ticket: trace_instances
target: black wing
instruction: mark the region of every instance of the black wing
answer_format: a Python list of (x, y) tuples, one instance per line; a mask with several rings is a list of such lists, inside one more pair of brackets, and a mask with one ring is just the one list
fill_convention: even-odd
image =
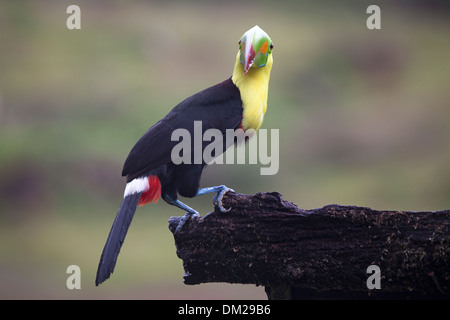
[(224, 135), (227, 129), (237, 129), (242, 121), (243, 108), (239, 90), (229, 78), (223, 82), (197, 93), (183, 101), (171, 110), (167, 115), (148, 130), (140, 139), (132, 149), (125, 162), (122, 173), (123, 176), (127, 176), (127, 181), (130, 181), (160, 166), (171, 162), (171, 154), (173, 147), (179, 143), (179, 141), (171, 141), (172, 132), (176, 129), (183, 128), (188, 130), (193, 136), (194, 130), (194, 121), (202, 121), (202, 130), (203, 132), (211, 128), (219, 129)]

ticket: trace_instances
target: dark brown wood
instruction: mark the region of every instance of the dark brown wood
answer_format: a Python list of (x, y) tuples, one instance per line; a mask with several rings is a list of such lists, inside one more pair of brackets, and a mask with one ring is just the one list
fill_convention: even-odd
[[(251, 284), (265, 287), (269, 299), (362, 298), (391, 298), (398, 299), (433, 298), (450, 299), (450, 210), (431, 212), (382, 211), (363, 207), (331, 205), (311, 210), (300, 209), (294, 204), (284, 200), (278, 192), (247, 195), (229, 192), (224, 197), (223, 205), (232, 209), (227, 213), (221, 213), (217, 209), (203, 217), (190, 219), (178, 233), (174, 235), (178, 258), (182, 259), (185, 271), (184, 282), (189, 285), (210, 282), (221, 282)], [(371, 275), (366, 269), (371, 265), (377, 265), (380, 269), (381, 289), (368, 289), (366, 282)], [(169, 228), (173, 233), (182, 217), (172, 217), (169, 221)]]

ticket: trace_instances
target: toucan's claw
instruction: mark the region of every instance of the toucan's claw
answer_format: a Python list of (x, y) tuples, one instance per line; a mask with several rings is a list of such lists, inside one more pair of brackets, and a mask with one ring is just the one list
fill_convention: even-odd
[(194, 212), (187, 212), (181, 219), (176, 229), (174, 234), (177, 234), (181, 229), (184, 226), (185, 222), (193, 217), (200, 217), (200, 214), (198, 212), (192, 213)]
[(214, 205), (218, 207), (221, 212), (225, 213), (230, 211), (232, 209), (230, 208), (227, 209), (223, 207), (222, 200), (225, 193), (230, 192), (228, 191), (234, 192), (234, 190), (225, 186), (221, 186), (221, 190), (214, 196), (213, 201)]

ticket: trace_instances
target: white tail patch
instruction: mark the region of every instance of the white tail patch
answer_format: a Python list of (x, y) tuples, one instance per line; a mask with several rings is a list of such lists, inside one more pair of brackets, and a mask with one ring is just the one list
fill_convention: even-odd
[(142, 178), (137, 178), (132, 180), (131, 182), (127, 183), (124, 193), (124, 197), (138, 193), (142, 193), (148, 191), (149, 189), (149, 184), (148, 177), (140, 177)]

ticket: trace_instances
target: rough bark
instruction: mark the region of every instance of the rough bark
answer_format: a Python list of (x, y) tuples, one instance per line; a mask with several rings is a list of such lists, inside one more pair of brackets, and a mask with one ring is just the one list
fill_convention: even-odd
[[(190, 219), (178, 233), (174, 235), (178, 258), (182, 259), (185, 271), (184, 282), (189, 285), (210, 282), (221, 282), (251, 284), (265, 286), (268, 299), (363, 298), (388, 298), (401, 299), (432, 298), (450, 299), (450, 236), (449, 232), (450, 210), (431, 212), (382, 211), (363, 207), (331, 205), (311, 210), (300, 209), (294, 204), (284, 200), (278, 192), (247, 195), (229, 192), (224, 197), (223, 205), (232, 209), (227, 213), (221, 213), (217, 209), (203, 217)], [(366, 283), (371, 274), (366, 272), (369, 265), (377, 265), (380, 269), (381, 289), (368, 289)], [(169, 228), (173, 233), (182, 217), (172, 217), (169, 221)]]

